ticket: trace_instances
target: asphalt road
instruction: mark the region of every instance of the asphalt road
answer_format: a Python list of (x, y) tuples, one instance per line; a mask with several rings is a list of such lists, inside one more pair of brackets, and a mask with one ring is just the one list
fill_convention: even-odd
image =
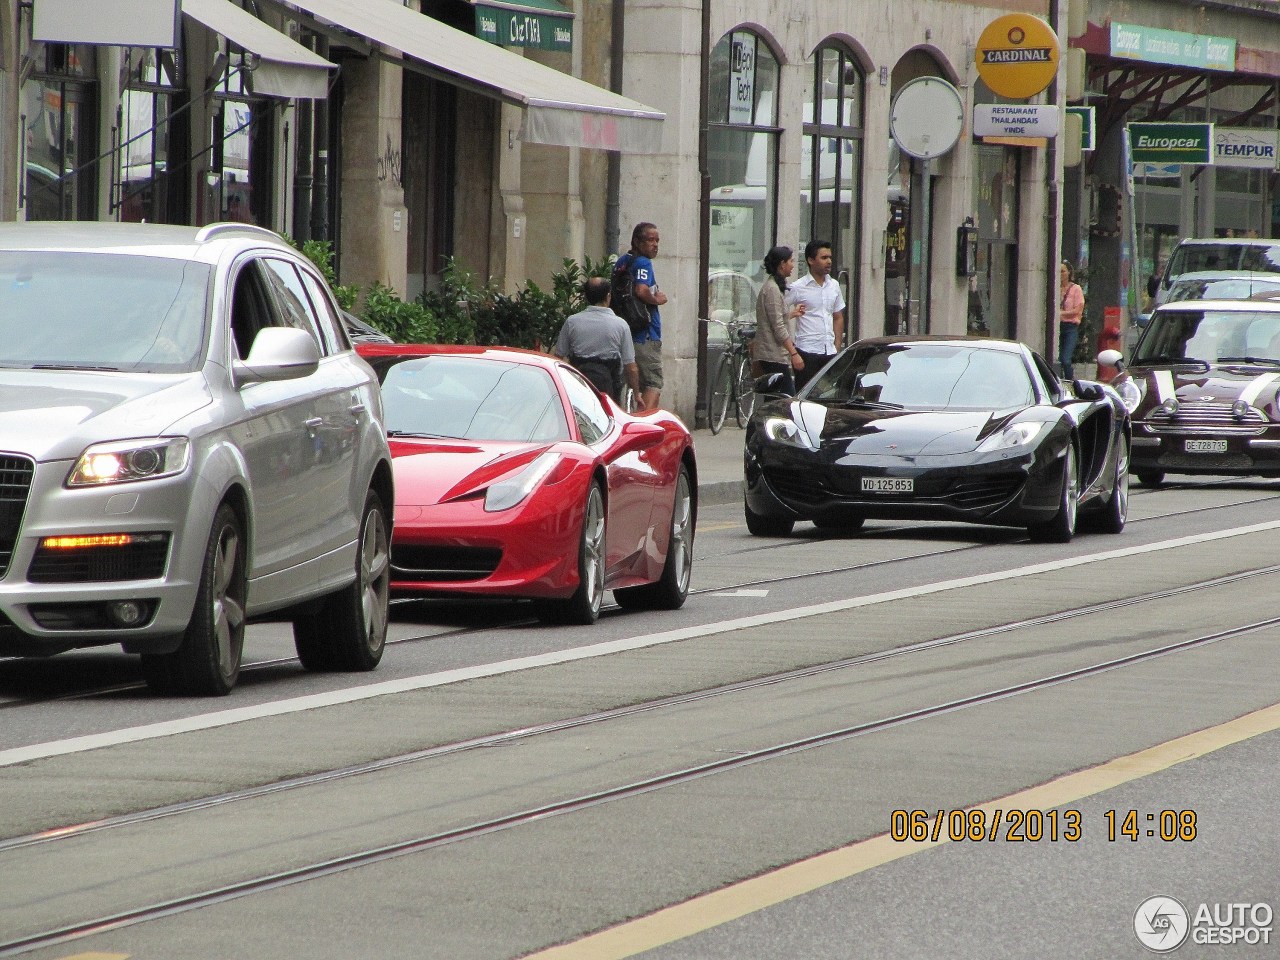
[[(569, 958), (1134, 957), (1150, 955), (1135, 933), (1135, 912), (1151, 896), (1176, 897), (1190, 912), (1181, 956), (1280, 956), (1274, 944), (1205, 945), (1208, 926), (1190, 923), (1200, 905), (1279, 903), (1273, 763), (1280, 718), (1276, 692), (1277, 482), (1196, 482), (1134, 493), (1130, 527), (1120, 536), (1080, 535), (1070, 546), (1030, 545), (1018, 530), (871, 522), (861, 535), (831, 539), (802, 524), (788, 540), (751, 539), (736, 505), (707, 507), (699, 520), (693, 597), (675, 614), (608, 614), (592, 629), (533, 626), (521, 605), (415, 603), (398, 606), (392, 646), (376, 674), (319, 677), (300, 671), (280, 625), (256, 626), (248, 652), (257, 663), (227, 701), (157, 699), (140, 687), (134, 660), (105, 650), (0, 666), (0, 944), (99, 920), (93, 933), (20, 953), (47, 959), (89, 954), (183, 960), (295, 957)], [(893, 837), (906, 824), (966, 832), (981, 808), (980, 839), (917, 843)], [(396, 762), (270, 790), (264, 786), (390, 758)]]

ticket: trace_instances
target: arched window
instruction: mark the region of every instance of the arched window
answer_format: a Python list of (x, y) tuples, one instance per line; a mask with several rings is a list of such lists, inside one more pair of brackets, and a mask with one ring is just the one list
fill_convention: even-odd
[[(708, 95), (708, 167), (710, 174), (710, 202), (709, 309), (711, 317), (723, 320), (748, 314), (754, 323), (754, 289), (759, 286), (762, 258), (776, 240), (776, 200), (779, 127), (777, 123), (778, 62), (762, 39), (749, 30), (737, 30), (725, 35), (712, 49)], [(713, 340), (724, 331), (714, 324), (708, 339)]]
[[(815, 53), (812, 81), (805, 93), (802, 160), (804, 166), (801, 211), (801, 248), (813, 238), (832, 243), (833, 275), (841, 285), (847, 305), (846, 320), (852, 319), (856, 302), (858, 235), (864, 126), (864, 74), (848, 49), (833, 44), (820, 47)], [(797, 257), (797, 276), (807, 271), (802, 255)], [(852, 333), (852, 322), (846, 328)]]

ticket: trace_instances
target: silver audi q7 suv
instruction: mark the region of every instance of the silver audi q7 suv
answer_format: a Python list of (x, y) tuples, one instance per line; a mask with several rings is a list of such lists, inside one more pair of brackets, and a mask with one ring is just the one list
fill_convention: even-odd
[(300, 662), (310, 670), (371, 670), (381, 659), (386, 634), (393, 483), (376, 378), (351, 347), (337, 304), (314, 267), (271, 231), (237, 223), (201, 228), (103, 223), (0, 224), (0, 655), (44, 656), (73, 648), (117, 643), (141, 657), (145, 681), (158, 692), (221, 695), (233, 688), (239, 673), (247, 619), (291, 619)]

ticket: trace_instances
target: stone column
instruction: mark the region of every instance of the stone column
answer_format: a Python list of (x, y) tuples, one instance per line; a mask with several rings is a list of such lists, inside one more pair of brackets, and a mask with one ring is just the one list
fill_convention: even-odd
[(404, 295), (407, 286), (408, 220), (402, 184), (402, 66), (373, 58), (365, 61), (348, 60), (343, 67), (346, 88), (341, 123), (345, 150), (341, 173), (340, 282), (358, 284), (364, 292), (377, 281)]

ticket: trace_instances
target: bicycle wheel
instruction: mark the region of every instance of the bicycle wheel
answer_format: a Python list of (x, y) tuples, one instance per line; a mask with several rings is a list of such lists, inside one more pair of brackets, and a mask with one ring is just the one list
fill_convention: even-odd
[(713, 435), (719, 433), (725, 422), (734, 385), (731, 353), (725, 353), (718, 363), (715, 376), (712, 382), (712, 392), (708, 411), (710, 428)]
[(753, 414), (756, 398), (754, 388), (754, 378), (752, 370), (752, 360), (749, 354), (745, 354), (740, 357), (737, 365), (736, 416), (739, 427), (745, 427)]

